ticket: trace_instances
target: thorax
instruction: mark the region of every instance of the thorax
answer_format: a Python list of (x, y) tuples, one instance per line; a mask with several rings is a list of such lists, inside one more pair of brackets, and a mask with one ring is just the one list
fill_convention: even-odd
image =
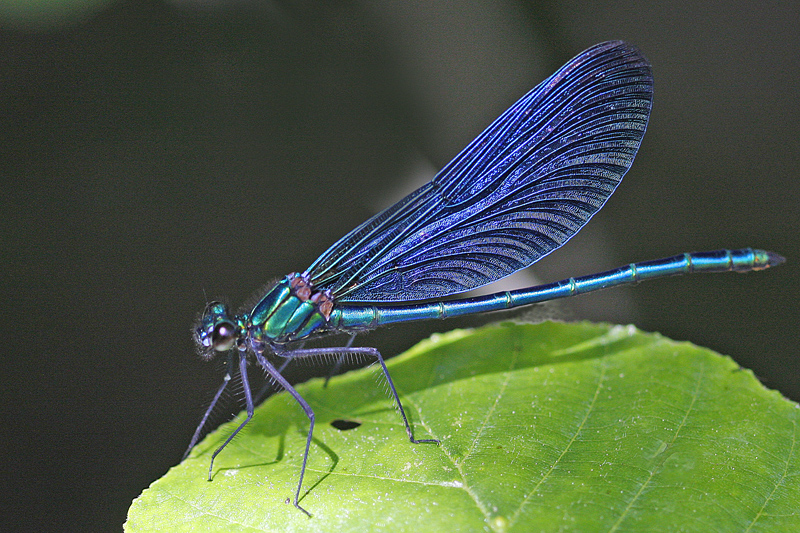
[(320, 335), (328, 331), (330, 318), (334, 305), (333, 299), (328, 291), (315, 291), (306, 277), (293, 272), (275, 284), (260, 300), (249, 314), (247, 324), (248, 334), (254, 346), (268, 344), (281, 344)]

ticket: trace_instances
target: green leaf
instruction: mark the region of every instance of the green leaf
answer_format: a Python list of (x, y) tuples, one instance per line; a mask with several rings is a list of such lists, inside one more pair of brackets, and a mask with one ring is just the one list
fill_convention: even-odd
[[(285, 501), (294, 495), (309, 421), (287, 394), (275, 395), (259, 408), (246, 433), (232, 442), (217, 459), (211, 484), (205, 480), (211, 454), (242, 417), (206, 438), (187, 459), (145, 490), (130, 509), (125, 531), (421, 531), (800, 531), (800, 461), (797, 451), (799, 407), (766, 388), (728, 358), (687, 343), (679, 343), (632, 327), (548, 322), (536, 325), (503, 323), (471, 331), (454, 331), (425, 341), (388, 363), (417, 438), (439, 438), (442, 445), (409, 443), (400, 418), (382, 384), (376, 383), (376, 367), (334, 378), (326, 390), (319, 379), (296, 387), (316, 412), (317, 421), (300, 502), (314, 517), (310, 519)], [(338, 430), (330, 424), (337, 419), (361, 422), (356, 429)]]

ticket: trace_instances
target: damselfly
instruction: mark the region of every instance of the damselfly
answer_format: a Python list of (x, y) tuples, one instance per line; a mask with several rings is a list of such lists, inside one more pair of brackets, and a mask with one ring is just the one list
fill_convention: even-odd
[[(631, 264), (609, 271), (534, 287), (471, 298), (442, 300), (492, 282), (530, 265), (564, 244), (603, 206), (632, 164), (647, 126), (652, 100), (653, 81), (649, 62), (632, 46), (616, 41), (598, 44), (574, 58), (509, 108), (428, 183), (354, 229), (328, 249), (304, 272), (290, 274), (273, 285), (250, 311), (234, 315), (220, 302), (208, 303), (193, 334), (202, 358), (211, 360), (218, 352), (227, 354), (227, 375), (189, 445), (189, 451), (196, 443), (212, 409), (237, 369), (241, 377), (248, 416), (211, 456), (210, 481), (214, 458), (253, 417), (254, 403), (247, 373), (248, 359), (252, 359), (300, 404), (310, 422), (293, 505), (307, 513), (298, 503), (316, 418), (310, 406), (281, 374), (276, 362), (321, 355), (360, 355), (375, 358), (381, 366), (412, 443), (439, 443), (433, 438), (416, 440), (381, 354), (375, 348), (351, 346), (356, 334), (385, 324), (466, 315), (521, 306), (660, 277), (697, 272), (746, 272), (776, 266), (785, 260), (775, 253), (751, 249), (687, 253), (664, 259)], [(304, 348), (305, 341), (335, 334), (351, 335), (345, 346), (333, 348)]]

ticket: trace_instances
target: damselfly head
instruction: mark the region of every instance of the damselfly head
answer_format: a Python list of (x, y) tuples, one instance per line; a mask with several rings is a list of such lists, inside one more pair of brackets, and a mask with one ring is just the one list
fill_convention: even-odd
[(241, 328), (237, 326), (237, 321), (230, 317), (226, 306), (219, 302), (210, 302), (207, 306), (195, 325), (193, 336), (200, 355), (203, 359), (210, 360), (219, 352), (226, 351), (234, 347), (239, 339)]

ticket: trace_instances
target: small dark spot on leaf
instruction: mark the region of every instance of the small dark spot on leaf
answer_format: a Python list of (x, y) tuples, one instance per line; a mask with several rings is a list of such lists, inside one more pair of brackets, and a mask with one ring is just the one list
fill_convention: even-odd
[(355, 421), (338, 419), (331, 422), (331, 425), (335, 428), (344, 431), (355, 429), (361, 425), (361, 423)]

